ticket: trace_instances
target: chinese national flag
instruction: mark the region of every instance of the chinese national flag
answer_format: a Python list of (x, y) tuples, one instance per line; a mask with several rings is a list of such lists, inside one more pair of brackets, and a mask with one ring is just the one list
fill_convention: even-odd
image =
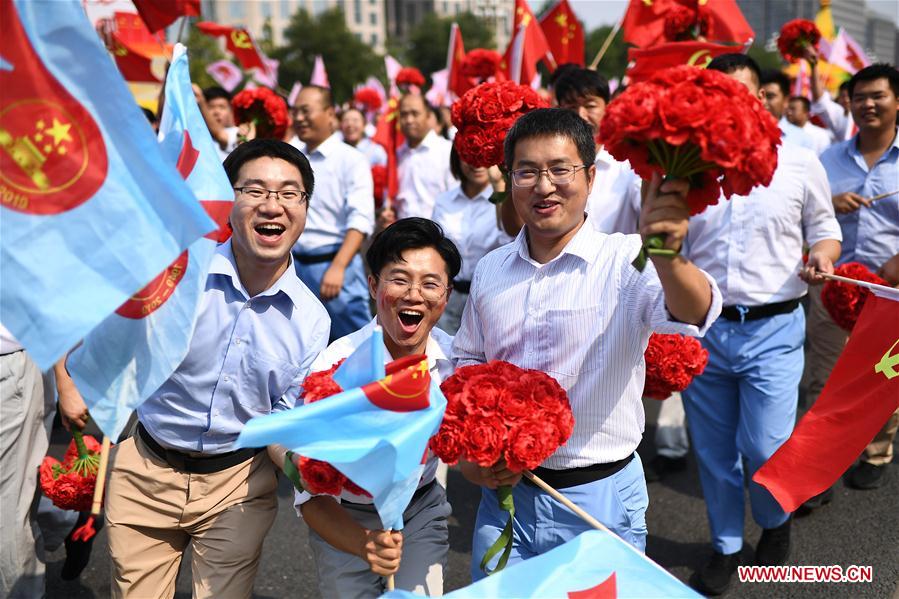
[(462, 73), (462, 64), (465, 58), (465, 51), (461, 31), (457, 24), (453, 22), (451, 29), (448, 50), (447, 64), (448, 74), (448, 89), (457, 96), (460, 97), (472, 87), (470, 81)]
[(515, 0), (514, 24), (510, 43), (504, 55), (502, 68), (509, 80), (526, 85), (530, 84), (537, 72), (536, 65), (541, 60), (547, 60), (551, 68), (555, 68), (555, 64), (546, 38), (529, 7), (526, 0)]
[(560, 0), (556, 6), (541, 19), (540, 24), (551, 50), (553, 57), (557, 64), (573, 63), (581, 66), (585, 66), (585, 52), (584, 31), (580, 22), (571, 8), (567, 0)]
[(226, 37), (226, 47), (235, 57), (244, 69), (259, 68), (264, 71), (268, 70), (255, 44), (246, 29), (229, 27), (210, 22), (203, 21), (196, 24), (198, 30), (207, 35), (218, 37)]
[(115, 32), (112, 37), (113, 41), (113, 45), (111, 52), (113, 56), (117, 67), (125, 80), (129, 82), (161, 83), (161, 79), (154, 74), (152, 68), (152, 60), (132, 50)]
[(792, 512), (805, 501), (829, 488), (849, 467), (899, 407), (899, 290), (876, 290), (870, 295), (844, 349), (816, 403), (801, 420), (786, 443), (754, 474), (753, 480), (768, 489), (785, 511)]
[[(678, 0), (631, 0), (622, 23), (624, 41), (645, 49), (664, 42), (664, 21), (667, 10), (679, 4)], [(754, 32), (748, 23), (737, 5), (736, 0), (708, 0), (698, 3), (700, 9), (706, 12), (710, 18), (710, 24), (707, 41), (740, 44), (750, 43), (754, 36)]]
[(160, 31), (182, 16), (200, 16), (200, 0), (132, 0), (139, 14), (152, 32)]
[(371, 140), (381, 145), (387, 153), (387, 163), (388, 181), (387, 186), (388, 196), (391, 201), (395, 199), (398, 192), (398, 175), (397, 150), (406, 141), (399, 129), (399, 120), (398, 99), (394, 97), (388, 101), (387, 110), (379, 117), (376, 127), (376, 131)]
[(628, 52), (628, 60), (634, 62), (634, 66), (626, 72), (631, 84), (646, 79), (660, 69), (687, 64), (704, 67), (714, 58), (719, 55), (734, 52), (734, 47), (710, 43), (694, 41), (686, 42), (668, 42), (646, 49), (630, 48)]

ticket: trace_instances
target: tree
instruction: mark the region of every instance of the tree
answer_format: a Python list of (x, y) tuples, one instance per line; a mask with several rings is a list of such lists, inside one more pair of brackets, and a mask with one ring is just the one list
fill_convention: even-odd
[(219, 84), (205, 71), (208, 65), (225, 57), (221, 49), (219, 40), (201, 33), (194, 25), (195, 19), (191, 19), (187, 38), (184, 43), (188, 50), (190, 76), (192, 81), (203, 88)]
[(430, 13), (410, 31), (402, 57), (410, 66), (414, 66), (421, 70), (426, 76), (433, 72), (446, 68), (450, 29), (453, 22), (457, 23), (461, 31), (466, 50), (477, 48), (495, 48), (495, 40), (493, 31), (485, 21), (469, 12), (465, 12), (452, 17), (438, 18), (434, 13)]
[(763, 44), (753, 44), (749, 49), (747, 53), (750, 57), (754, 59), (762, 70), (780, 70), (782, 66), (782, 60), (779, 53), (766, 50)]
[[(597, 68), (598, 72), (608, 79), (616, 78), (621, 79), (624, 75), (627, 64), (627, 46), (623, 40), (623, 33), (619, 29)], [(603, 26), (588, 32), (585, 41), (587, 67), (591, 63), (612, 30), (612, 26)]]
[(290, 90), (296, 80), (306, 85), (310, 80), (316, 55), (320, 53), (325, 63), (334, 99), (338, 103), (349, 100), (352, 96), (354, 85), (362, 82), (369, 76), (384, 76), (383, 60), (366, 44), (360, 40), (347, 28), (344, 13), (340, 7), (323, 12), (317, 17), (312, 17), (304, 9), (295, 13), (284, 33), (285, 44), (272, 50), (271, 57), (280, 60), (279, 83), (282, 88)]

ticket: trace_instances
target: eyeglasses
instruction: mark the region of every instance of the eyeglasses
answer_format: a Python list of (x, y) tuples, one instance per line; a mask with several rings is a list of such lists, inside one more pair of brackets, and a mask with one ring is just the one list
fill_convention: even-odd
[(399, 298), (405, 297), (412, 289), (417, 287), (423, 299), (429, 302), (438, 302), (447, 294), (449, 287), (441, 283), (434, 281), (426, 281), (419, 284), (415, 284), (403, 278), (393, 278), (389, 279), (380, 279), (385, 286), (386, 293), (392, 297)]
[(277, 202), (284, 207), (289, 208), (299, 207), (308, 201), (309, 195), (307, 192), (293, 189), (279, 190), (271, 190), (259, 187), (246, 186), (244, 187), (235, 187), (234, 190), (240, 193), (248, 199), (251, 204), (260, 204), (268, 200), (271, 194), (274, 194)]
[(590, 165), (586, 164), (580, 165), (557, 165), (546, 169), (526, 168), (511, 170), (512, 181), (515, 186), (524, 188), (533, 187), (537, 184), (542, 174), (546, 172), (550, 182), (554, 185), (564, 185), (572, 182), (577, 171)]

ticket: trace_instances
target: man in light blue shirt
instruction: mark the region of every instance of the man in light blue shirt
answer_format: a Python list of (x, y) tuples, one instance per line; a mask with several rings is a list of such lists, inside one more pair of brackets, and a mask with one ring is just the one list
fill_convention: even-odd
[(193, 597), (249, 597), (252, 589), (264, 537), (272, 524), (277, 510), (275, 469), (264, 448), (235, 450), (231, 448), (244, 424), (252, 417), (293, 407), (312, 362), (328, 343), (329, 319), (322, 305), (294, 273), (290, 251), (305, 226), (307, 203), (313, 188), (313, 170), (301, 153), (282, 141), (256, 140), (240, 145), (223, 163), (236, 193), (231, 216), (232, 238), (218, 248), (210, 269), (188, 355), (172, 375), (138, 410), (138, 433), (118, 446), (111, 468), (106, 507), (113, 571), (112, 596), (172, 596), (183, 549), (192, 547)]

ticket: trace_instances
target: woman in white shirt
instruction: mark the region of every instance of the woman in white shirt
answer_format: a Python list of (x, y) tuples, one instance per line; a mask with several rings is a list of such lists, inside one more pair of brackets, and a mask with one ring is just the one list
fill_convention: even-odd
[(498, 224), (497, 208), (489, 200), (494, 190), (490, 184), (489, 169), (482, 167), (475, 167), (461, 160), (453, 146), (450, 156), (450, 166), (452, 174), (461, 183), (438, 195), (431, 219), (440, 224), (446, 234), (456, 245), (462, 257), (462, 268), (453, 283), (453, 291), (443, 315), (438, 323), (441, 329), (452, 335), (456, 333), (460, 325), (463, 310), (469, 295), (473, 273), (479, 260), (492, 250), (509, 242), (513, 239), (503, 231)]

